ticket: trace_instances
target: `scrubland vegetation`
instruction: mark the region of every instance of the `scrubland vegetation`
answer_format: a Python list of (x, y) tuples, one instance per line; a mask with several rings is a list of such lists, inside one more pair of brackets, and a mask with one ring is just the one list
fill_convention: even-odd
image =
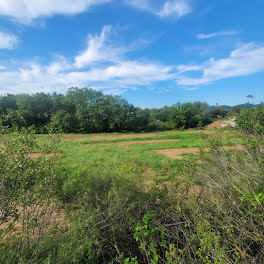
[[(0, 114), (3, 121), (3, 125), (7, 126), (11, 129), (17, 128), (34, 126), (37, 133), (47, 133), (46, 125), (54, 118), (56, 126), (61, 132), (69, 133), (117, 132), (128, 131), (140, 132), (141, 131), (149, 131), (168, 130), (178, 128), (188, 128), (201, 127), (217, 119), (227, 116), (229, 111), (220, 107), (210, 111), (208, 104), (200, 102), (177, 104), (157, 109), (142, 109), (134, 106), (118, 96), (105, 95), (101, 92), (86, 88), (80, 89), (76, 88), (72, 88), (64, 95), (55, 93), (52, 95), (42, 93), (38, 93), (33, 95), (24, 94), (14, 95), (10, 94), (0, 97)], [(235, 107), (230, 113), (235, 113), (240, 111), (240, 107)]]
[[(82, 108), (82, 103), (78, 102), (66, 119), (67, 110), (60, 107), (47, 115), (41, 109), (42, 115), (37, 114), (33, 116), (47, 121), (30, 123), (25, 113), (33, 114), (28, 110), (23, 112), (19, 101), (28, 96), (16, 97), (17, 110), (2, 110), (2, 132), (0, 152), (0, 263), (129, 263), (264, 263), (264, 153), (263, 148), (264, 118), (264, 108), (240, 109), (226, 114), (236, 114), (238, 128), (215, 131), (193, 130), (173, 130), (153, 133), (72, 134), (56, 134), (61, 130), (65, 132), (103, 132), (125, 130), (131, 130), (117, 125), (123, 123), (121, 118), (109, 123), (103, 129), (97, 123), (96, 114), (109, 117), (120, 111), (111, 106), (108, 110), (109, 115), (97, 108), (93, 112), (89, 110), (100, 105), (91, 104)], [(130, 109), (125, 116), (135, 116), (147, 113), (144, 125), (138, 126), (140, 131), (150, 126), (150, 120), (160, 120), (164, 126), (173, 120), (173, 128), (194, 127), (206, 116), (212, 115), (208, 108), (198, 119), (196, 125), (188, 125), (187, 108), (197, 104), (183, 104), (157, 110), (145, 110), (134, 108), (119, 98), (108, 96), (99, 96), (99, 100), (117, 100)], [(171, 159), (155, 151), (166, 149), (176, 150), (184, 148), (199, 148), (204, 149), (198, 156), (187, 152), (178, 159)], [(83, 123), (76, 130), (68, 131), (62, 125), (68, 124), (71, 129), (71, 117), (77, 125), (83, 119)], [(171, 119), (156, 118), (167, 109)], [(57, 96), (65, 103), (69, 94), (81, 91), (73, 90), (66, 96)], [(123, 142), (138, 142), (132, 145), (117, 145)], [(46, 132), (46, 135), (35, 135), (36, 130)], [(99, 95), (91, 90), (81, 90), (89, 93)], [(226, 150), (221, 146), (233, 146)], [(183, 111), (187, 116), (181, 118)], [(56, 118), (50, 118), (53, 112)], [(182, 119), (184, 123), (175, 123)], [(144, 144), (154, 140), (153, 144)], [(36, 128), (29, 128), (34, 123)], [(24, 107), (30, 107), (27, 102)]]

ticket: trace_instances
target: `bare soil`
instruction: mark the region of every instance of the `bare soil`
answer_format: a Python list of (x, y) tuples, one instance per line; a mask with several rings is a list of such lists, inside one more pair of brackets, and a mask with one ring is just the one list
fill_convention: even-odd
[(66, 142), (77, 142), (90, 139), (90, 138), (86, 136), (88, 135), (79, 134), (64, 134), (66, 135), (62, 135), (61, 141)]
[[(97, 145), (109, 146), (107, 145), (123, 146), (127, 146), (141, 144), (153, 144), (160, 143), (173, 142), (177, 142), (180, 140), (176, 139), (169, 139), (165, 140), (153, 140), (137, 141), (122, 142), (110, 143), (100, 143)], [(88, 144), (86, 145), (90, 145), (92, 144)]]
[(112, 135), (105, 135), (93, 136), (88, 139), (97, 140), (113, 140), (127, 138), (137, 138), (152, 137), (157, 136), (157, 133), (144, 133), (140, 134), (141, 133), (137, 134), (128, 134)]
[(23, 225), (29, 223), (33, 224), (31, 219), (35, 219), (31, 216), (37, 216), (38, 220), (37, 225), (32, 229), (30, 233), (28, 233), (30, 241), (34, 241), (38, 236), (42, 236), (48, 232), (55, 224), (60, 228), (65, 227), (69, 227), (69, 223), (66, 219), (66, 215), (65, 215), (64, 211), (58, 209), (54, 203), (48, 203), (41, 205), (36, 205), (38, 204), (24, 207), (20, 206), (16, 206), (18, 217), (17, 221), (14, 217), (8, 217), (7, 221), (1, 224), (0, 225), (0, 231), (3, 231), (2, 242), (7, 242), (13, 235), (21, 233), (24, 230)]
[[(181, 155), (186, 154), (193, 154), (198, 155), (201, 150), (206, 152), (210, 151), (210, 148), (183, 148), (181, 149), (171, 149), (155, 150), (156, 153), (162, 154), (166, 156), (171, 159), (181, 159), (184, 157)], [(223, 150), (227, 150), (238, 149), (242, 150), (243, 148), (244, 147), (237, 145), (239, 146), (226, 146), (222, 147)]]
[(237, 125), (235, 118), (227, 120), (218, 120), (210, 124), (205, 126), (204, 129), (217, 129), (224, 128), (229, 126), (234, 127), (238, 126)]
[(219, 129), (223, 127), (222, 124), (222, 120), (218, 120), (210, 124), (205, 126), (204, 128), (207, 129)]

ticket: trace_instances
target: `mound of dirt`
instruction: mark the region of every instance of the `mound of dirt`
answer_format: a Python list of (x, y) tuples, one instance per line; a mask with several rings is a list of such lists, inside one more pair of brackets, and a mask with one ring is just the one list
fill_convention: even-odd
[(208, 125), (204, 126), (204, 129), (219, 129), (223, 127), (222, 124), (222, 120), (218, 120)]
[(208, 125), (204, 126), (204, 129), (218, 129), (230, 126), (232, 127), (236, 127), (237, 126), (236, 119), (234, 118), (230, 119), (224, 120), (218, 120)]

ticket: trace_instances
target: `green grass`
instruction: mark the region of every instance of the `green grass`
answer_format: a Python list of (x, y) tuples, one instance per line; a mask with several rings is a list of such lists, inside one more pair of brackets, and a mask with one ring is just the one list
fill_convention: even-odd
[[(233, 263), (233, 254), (238, 246), (233, 241), (247, 249), (250, 242), (252, 246), (252, 257), (258, 249), (258, 243), (262, 246), (259, 236), (262, 232), (263, 222), (259, 210), (256, 206), (256, 192), (258, 196), (258, 202), (262, 201), (262, 186), (255, 186), (255, 177), (250, 187), (243, 179), (239, 184), (246, 189), (238, 194), (234, 181), (239, 179), (236, 169), (230, 171), (229, 163), (223, 162), (228, 159), (233, 168), (238, 168), (249, 175), (253, 172), (256, 177), (262, 173), (259, 169), (254, 170), (246, 159), (243, 152), (221, 151), (215, 151), (212, 156), (208, 153), (202, 164), (196, 163), (201, 157), (189, 153), (183, 154), (181, 160), (172, 160), (161, 154), (157, 154), (154, 150), (185, 148), (202, 148), (210, 146), (218, 146), (219, 141), (225, 145), (231, 145), (240, 141), (239, 137), (222, 132), (218, 136), (212, 135), (207, 136), (196, 130), (157, 132), (150, 136), (112, 139), (106, 136), (118, 134), (101, 134), (106, 138), (96, 141), (90, 135), (61, 135), (73, 139), (69, 142), (61, 141), (59, 144), (64, 153), (63, 159), (69, 162), (61, 162), (59, 156), (48, 159), (38, 159), (35, 164), (32, 159), (24, 159), (23, 153), (24, 134), (18, 141), (14, 138), (14, 144), (10, 144), (10, 151), (3, 151), (2, 166), (9, 180), (6, 188), (13, 188), (14, 171), (21, 184), (21, 191), (12, 199), (20, 205), (22, 200), (26, 206), (35, 205), (37, 199), (49, 197), (58, 203), (58, 210), (63, 209), (65, 213), (65, 224), (70, 223), (69, 230), (67, 226), (57, 227), (35, 244), (30, 243), (30, 235), (23, 238), (29, 248), (16, 255), (17, 259), (24, 257), (24, 263), (28, 264), (27, 257), (45, 258), (45, 261), (37, 263), (70, 263), (75, 257), (75, 263), (104, 263), (103, 258), (120, 258), (119, 263), (126, 263), (123, 258), (131, 256), (139, 256), (139, 263), (144, 263), (145, 256), (140, 259), (143, 243), (147, 243), (147, 248), (164, 256), (158, 249), (171, 250), (171, 243), (181, 246), (182, 253), (187, 246), (202, 256), (200, 263), (224, 263), (228, 248), (229, 263)], [(5, 247), (5, 255), (1, 259), (6, 260), (15, 251), (19, 252), (19, 243)], [(23, 221), (23, 225), (30, 226), (32, 219), (43, 219), (35, 212)], [(36, 135), (38, 145), (48, 144), (48, 135)], [(161, 139), (178, 139), (179, 141), (148, 144), (143, 142)], [(137, 141), (143, 140), (139, 145), (119, 146), (114, 143)], [(184, 256), (181, 252), (182, 263), (190, 263), (189, 249)], [(248, 227), (253, 218), (255, 224), (248, 235)], [(37, 176), (32, 179), (32, 167)], [(113, 145), (93, 144), (95, 143), (113, 143)], [(30, 192), (24, 195), (25, 185)], [(33, 183), (30, 190), (25, 183)], [(35, 142), (30, 136), (28, 143)], [(10, 203), (10, 196), (4, 202)], [(4, 166), (7, 160), (10, 167)], [(252, 241), (248, 239), (256, 234)], [(51, 141), (49, 146), (55, 146)], [(213, 260), (208, 262), (208, 256)], [(218, 257), (224, 259), (218, 262)], [(94, 257), (97, 262), (91, 262)], [(181, 232), (185, 236), (178, 236)], [(29, 153), (33, 151), (29, 147)], [(117, 250), (125, 254), (120, 254)]]
[[(133, 134), (117, 133), (105, 134), (107, 133), (95, 134), (76, 135), (74, 134), (62, 135), (62, 138), (70, 137), (73, 141), (62, 141), (60, 144), (61, 148), (65, 154), (65, 158), (73, 168), (88, 168), (96, 173), (112, 173), (114, 170), (118, 172), (123, 170), (131, 171), (131, 167), (137, 168), (137, 172), (135, 172), (143, 177), (145, 171), (149, 168), (153, 170), (156, 174), (159, 177), (166, 173), (167, 174), (176, 175), (177, 170), (174, 165), (175, 161), (171, 160), (164, 155), (156, 153), (154, 150), (185, 148), (190, 148), (194, 147), (203, 148), (208, 147), (209, 143), (208, 139), (214, 137), (211, 135), (203, 136), (203, 131), (195, 130), (188, 130), (184, 131), (170, 131), (151, 133), (153, 136), (143, 137), (137, 137), (140, 135), (144, 135), (144, 133)], [(172, 142), (164, 142), (148, 144), (140, 143), (128, 146), (116, 146), (114, 143), (124, 142), (140, 141), (163, 140), (167, 140), (168, 139), (178, 139), (178, 141)], [(197, 161), (198, 157), (192, 154), (185, 154), (183, 157), (183, 161), (177, 161), (175, 163), (187, 161), (193, 162)], [(234, 138), (222, 134), (221, 138), (222, 138), (224, 145), (233, 145)], [(43, 145), (47, 140), (47, 135), (36, 135), (38, 144)], [(95, 140), (91, 138), (94, 136), (102, 136), (106, 139)], [(120, 139), (107, 139), (107, 136), (120, 136)], [(135, 137), (123, 138), (126, 135), (135, 135)], [(100, 145), (100, 143), (112, 143), (113, 145)], [(0, 143), (3, 142), (0, 138)], [(217, 133), (217, 132), (213, 130), (211, 131)]]
[[(208, 147), (208, 139), (204, 138), (201, 133), (203, 131), (187, 131), (173, 131), (155, 133), (155, 136), (150, 137), (132, 138), (124, 138), (111, 140), (107, 139), (94, 141), (95, 140), (85, 140), (78, 142), (62, 142), (62, 148), (66, 154), (66, 158), (73, 167), (77, 168), (84, 167), (99, 173), (111, 173), (115, 171), (125, 170), (126, 167), (129, 172), (128, 166), (138, 168), (136, 173), (144, 177), (144, 172), (149, 168), (153, 170), (158, 177), (162, 177), (165, 173), (168, 175), (168, 171), (171, 176), (177, 176), (178, 167), (173, 165), (176, 162), (163, 155), (155, 152), (153, 150), (184, 148), (196, 147), (201, 148)], [(171, 142), (165, 142), (149, 144), (140, 144), (125, 146), (90, 144), (93, 143), (113, 143), (145, 140), (165, 140), (168, 139), (179, 139), (179, 141)], [(194, 162), (198, 159), (195, 155), (190, 154), (183, 156), (184, 160), (180, 162), (187, 160)], [(223, 139), (227, 145), (229, 145), (224, 135)], [(97, 134), (105, 136), (110, 134)], [(109, 135), (117, 135), (116, 133)], [(207, 137), (212, 137), (211, 135)]]

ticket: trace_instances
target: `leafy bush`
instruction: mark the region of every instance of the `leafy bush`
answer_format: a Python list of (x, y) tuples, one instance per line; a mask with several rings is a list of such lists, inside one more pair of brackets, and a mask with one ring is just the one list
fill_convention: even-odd
[(236, 120), (240, 129), (246, 133), (249, 134), (259, 134), (263, 135), (264, 133), (264, 107), (262, 106), (258, 107), (257, 107), (249, 109), (242, 109)]

